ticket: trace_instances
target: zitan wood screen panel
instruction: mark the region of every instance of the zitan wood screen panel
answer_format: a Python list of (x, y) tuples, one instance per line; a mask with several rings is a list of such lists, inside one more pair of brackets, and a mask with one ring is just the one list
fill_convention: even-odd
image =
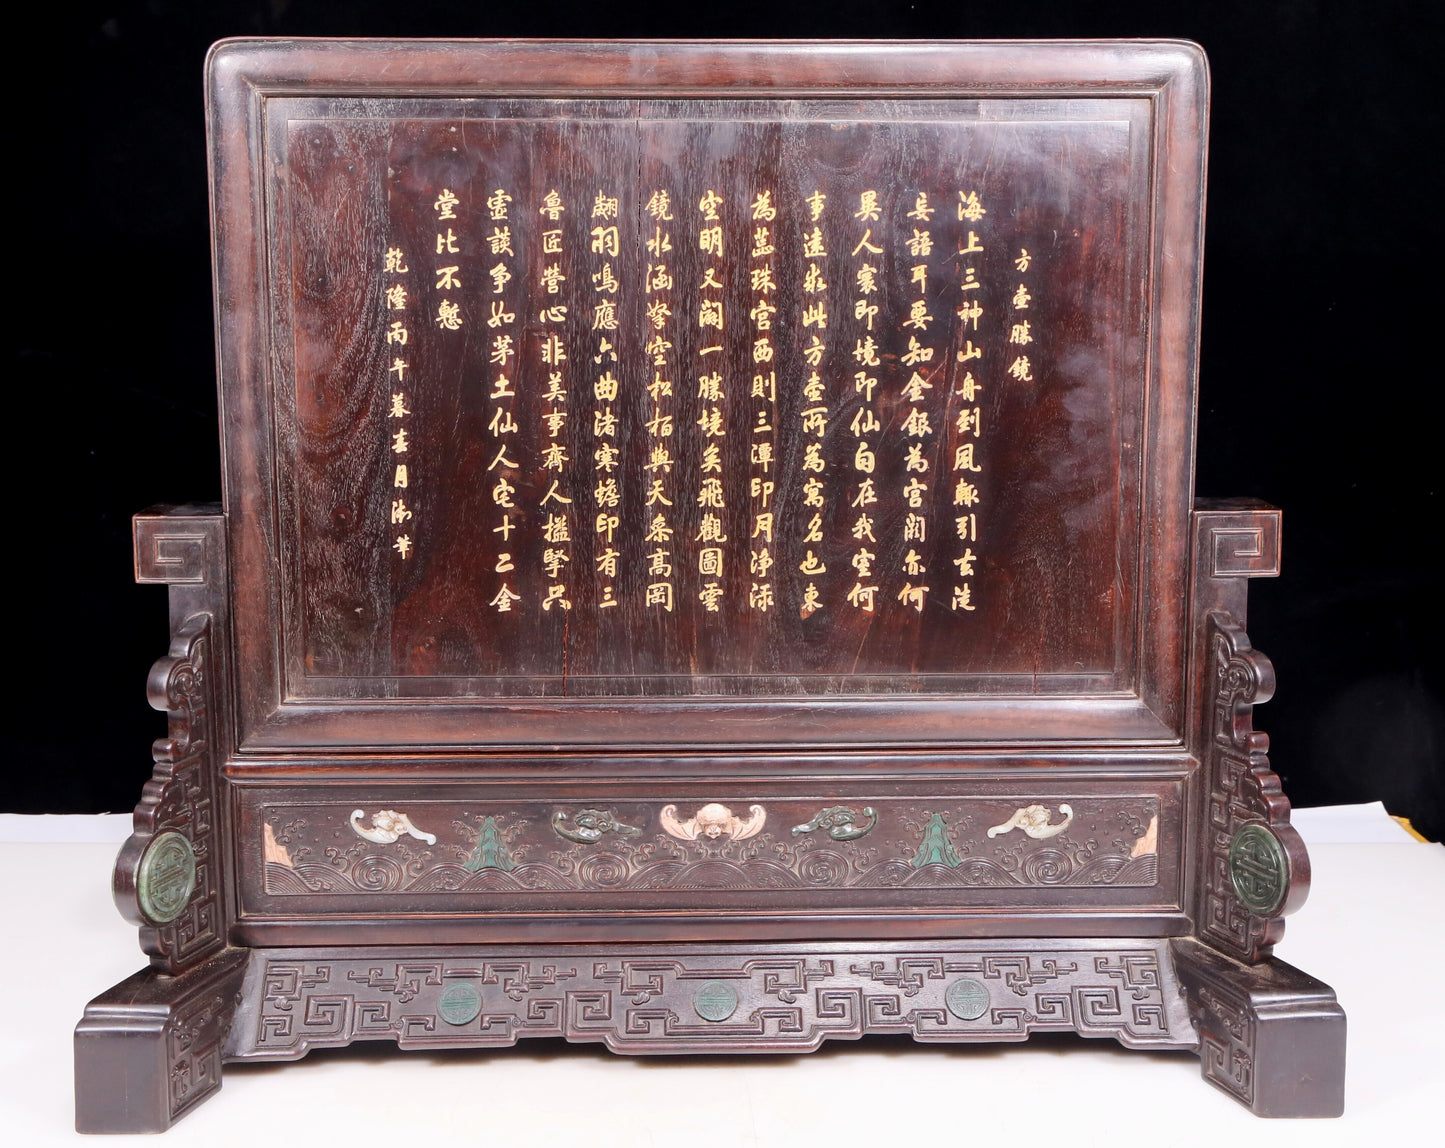
[[(1185, 167), (1156, 170), (1160, 136), (1188, 132), (1200, 77), (1190, 54), (1138, 52), (1138, 82), (1102, 84), (1082, 75), (1021, 99), (979, 46), (960, 46), (954, 83), (842, 100), (816, 75), (805, 99), (640, 98), (635, 82), (601, 69), (539, 99), (512, 51), (477, 48), (501, 65), (474, 99), (413, 73), (407, 83), (252, 77), (251, 100), (212, 96), (255, 126), (264, 264), (268, 391), (229, 402), (232, 521), (240, 553), (263, 541), (279, 577), (241, 586), (242, 746), (660, 744), (690, 739), (700, 722), (714, 740), (878, 744), (989, 739), (1178, 741), (1180, 671), (1161, 664), (1178, 604), (1192, 424), (1191, 330), (1147, 318), (1162, 295), (1194, 302), (1197, 231), (1165, 252), (1160, 239), (1198, 205)], [(269, 508), (235, 487), (236, 472), (264, 477), (274, 492)], [(727, 74), (735, 48), (711, 45), (696, 51)], [(884, 50), (861, 70), (896, 74), (903, 57)], [(733, 86), (744, 96), (774, 84), (750, 72)], [(221, 280), (240, 245), (222, 236)], [(509, 199), (495, 222), (486, 203), (500, 188)], [(701, 236), (710, 221), (721, 228), (722, 252)], [(505, 334), (512, 349), (494, 364), (492, 340)], [(671, 217), (647, 210), (667, 190)], [(492, 252), (498, 222), (511, 242)]]

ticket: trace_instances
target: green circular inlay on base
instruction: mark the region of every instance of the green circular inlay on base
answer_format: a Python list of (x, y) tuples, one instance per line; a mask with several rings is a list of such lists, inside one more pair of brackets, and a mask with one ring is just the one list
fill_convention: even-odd
[(975, 979), (965, 977), (954, 981), (946, 990), (945, 1001), (948, 1010), (956, 1017), (962, 1020), (977, 1020), (990, 1008), (991, 997), (988, 989), (983, 983)]
[(1287, 855), (1277, 836), (1262, 824), (1252, 823), (1239, 828), (1231, 839), (1228, 855), (1229, 873), (1234, 890), (1245, 907), (1255, 914), (1267, 915), (1277, 910), (1285, 899), (1289, 882), (1289, 864)]
[(136, 894), (142, 914), (153, 924), (165, 924), (177, 918), (185, 908), (195, 890), (196, 866), (194, 850), (189, 840), (179, 832), (167, 831), (154, 838), (144, 850), (136, 873)]
[(446, 1023), (456, 1026), (468, 1024), (479, 1015), (482, 1005), (482, 997), (480, 991), (469, 982), (457, 982), (448, 986), (441, 994), (438, 1004), (438, 1014)]
[(724, 1021), (733, 1015), (739, 1005), (739, 995), (731, 985), (721, 981), (714, 980), (705, 983), (694, 993), (694, 1008), (698, 1015), (705, 1020), (716, 1022)]

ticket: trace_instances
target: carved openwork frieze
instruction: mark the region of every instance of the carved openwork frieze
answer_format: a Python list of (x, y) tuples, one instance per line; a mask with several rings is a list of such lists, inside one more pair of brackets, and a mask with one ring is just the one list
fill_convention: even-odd
[(927, 888), (976, 887), (1023, 889), (1057, 886), (1153, 886), (1159, 879), (1157, 847), (1161, 802), (1156, 795), (1041, 802), (1022, 795), (932, 802), (879, 801), (818, 807), (797, 800), (742, 804), (633, 802), (571, 806), (426, 800), (375, 815), (390, 828), (385, 832), (364, 831), (350, 805), (264, 805), (261, 810), (266, 893), (273, 895), (467, 893), (619, 893), (631, 891)]
[(251, 1059), (296, 1059), (313, 1048), (342, 1045), (358, 1039), (393, 1039), (403, 1048), (504, 1046), (531, 1035), (602, 1042), (615, 1051), (631, 1053), (691, 1051), (797, 1051), (816, 1048), (823, 1040), (892, 1032), (932, 1041), (1023, 1040), (1033, 1032), (1064, 1031), (1114, 1038), (1131, 1047), (1193, 1046), (1195, 1040), (1164, 947), (1168, 942), (1146, 940), (1127, 945), (1104, 941), (1055, 947), (984, 942), (958, 949), (924, 945), (915, 952), (853, 948), (824, 954), (730, 947), (649, 954), (645, 949), (591, 952), (444, 949), (433, 953), (387, 950), (358, 956), (322, 950), (262, 950), (253, 962), (227, 1056)]

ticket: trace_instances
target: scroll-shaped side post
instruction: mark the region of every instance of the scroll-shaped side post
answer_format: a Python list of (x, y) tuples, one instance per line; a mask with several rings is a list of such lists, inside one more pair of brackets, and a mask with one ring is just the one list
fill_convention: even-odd
[(221, 1058), (246, 966), (246, 951), (227, 948), (229, 844), (225, 837), (219, 770), (224, 751), (224, 697), (218, 685), (226, 664), (224, 518), (208, 508), (161, 508), (135, 518), (137, 580), (171, 584), (171, 648), (153, 667), (147, 687), (151, 705), (169, 714), (168, 734), (153, 745), (154, 769), (135, 811), (133, 828), (116, 861), (112, 888), (121, 914), (139, 926), (141, 947), (151, 957), (151, 966), (91, 1001), (75, 1032), (76, 1126), (81, 1132), (144, 1132), (165, 1130), (177, 1117), (219, 1087)]
[(1258, 502), (1200, 503), (1195, 512), (1191, 732), (1191, 743), (1199, 763), (1192, 790), (1194, 818), (1189, 864), (1194, 936), (1172, 943), (1177, 973), (1198, 1033), (1204, 1077), (1264, 1116), (1333, 1116), (1342, 1112), (1346, 1018), (1329, 986), (1272, 957), (1272, 948), (1284, 932), (1283, 918), (1304, 904), (1310, 881), (1309, 853), (1289, 821), (1290, 805), (1267, 758), (1269, 736), (1253, 729), (1253, 707), (1274, 695), (1274, 669), (1268, 658), (1253, 648), (1245, 631), (1247, 578), (1279, 573), (1279, 511)]
[(1269, 700), (1274, 690), (1274, 669), (1268, 658), (1251, 647), (1246, 632), (1221, 610), (1208, 615), (1207, 650), (1212, 676), (1204, 683), (1211, 693), (1202, 793), (1206, 808), (1202, 863), (1197, 874), (1196, 931), (1201, 940), (1249, 965), (1266, 959), (1284, 931), (1283, 917), (1303, 904), (1309, 888), (1310, 870), (1307, 849), (1289, 821), (1290, 805), (1267, 758), (1268, 734), (1253, 730), (1253, 705)]
[(148, 686), (150, 705), (170, 714), (169, 736), (158, 740), (152, 749), (156, 765), (135, 812), (133, 833), (123, 845), (114, 869), (113, 892), (120, 913), (140, 927), (140, 944), (155, 966), (169, 973), (180, 973), (224, 947), (224, 913), (218, 875), (219, 862), (217, 790), (209, 726), (212, 709), (211, 616), (201, 613), (186, 620), (173, 638), (171, 652), (153, 665)]

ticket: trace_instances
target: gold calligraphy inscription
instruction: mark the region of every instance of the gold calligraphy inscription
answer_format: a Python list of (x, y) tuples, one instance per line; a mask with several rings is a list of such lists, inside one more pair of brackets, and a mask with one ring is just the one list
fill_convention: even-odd
[(881, 588), (876, 564), (878, 539), (874, 506), (879, 502), (874, 476), (877, 469), (877, 437), (882, 429), (875, 404), (878, 397), (879, 371), (884, 366), (873, 333), (880, 306), (878, 302), (883, 248), (873, 241), (873, 224), (882, 224), (882, 209), (876, 189), (867, 189), (859, 194), (858, 208), (851, 214), (861, 227), (861, 236), (850, 252), (851, 263), (847, 270), (855, 294), (852, 315), (857, 325), (851, 368), (855, 394), (863, 398), (849, 425), (854, 440), (851, 464), (853, 472), (847, 501), (852, 514), (851, 536), (857, 547), (850, 559), (854, 583), (845, 598), (857, 610), (872, 614), (876, 609)]
[[(574, 500), (565, 484), (568, 461), (564, 433), (569, 420), (567, 374), (571, 366), (562, 334), (570, 315), (572, 288), (562, 286), (571, 282), (572, 253), (565, 248), (563, 228), (545, 225), (559, 223), (568, 207), (559, 191), (553, 187), (542, 196), (538, 212), (546, 221), (541, 232), (537, 284), (542, 302), (538, 311), (540, 368), (546, 382), (541, 389), (543, 408), (541, 419), (546, 435), (541, 444), (541, 464), (546, 490), (537, 504), (537, 516), (542, 522), (543, 547), (539, 561), (545, 589), (539, 605), (544, 613), (569, 611), (574, 603), (569, 585), (571, 576)], [(607, 200), (599, 190), (598, 201)]]
[[(695, 367), (700, 414), (696, 422), (701, 443), (697, 503), (700, 512), (698, 532), (693, 538), (698, 577), (697, 599), (707, 614), (718, 614), (724, 594), (725, 544), (728, 540), (723, 515), (729, 495), (723, 484), (722, 443), (727, 434), (726, 389), (721, 367), (724, 338), (730, 324), (722, 299), (724, 267), (709, 261), (704, 267), (698, 286), (698, 323), (700, 336)], [(721, 241), (707, 238), (711, 227), (721, 227), (721, 198), (709, 191), (700, 202), (699, 248), (720, 258)]]
[(805, 337), (804, 358), (807, 372), (798, 413), (803, 453), (801, 464), (801, 521), (805, 524), (803, 536), (804, 557), (797, 567), (805, 578), (799, 609), (800, 617), (807, 620), (825, 607), (816, 579), (826, 573), (828, 568), (817, 552), (824, 540), (823, 526), (827, 503), (827, 487), (822, 477), (827, 467), (822, 451), (832, 413), (828, 404), (829, 396), (820, 369), (824, 367), (830, 319), (827, 309), (826, 237), (821, 227), (828, 196), (817, 188), (803, 199), (808, 223), (814, 225), (806, 234), (814, 254), (805, 256), (803, 262), (801, 331)]
[(899, 368), (908, 375), (901, 388), (901, 397), (908, 405), (902, 421), (903, 481), (900, 490), (905, 511), (902, 529), (903, 556), (900, 567), (907, 578), (895, 597), (905, 607), (922, 613), (933, 587), (927, 579), (930, 573), (919, 548), (928, 549), (928, 494), (935, 481), (933, 467), (935, 426), (930, 402), (935, 386), (932, 378), (941, 358), (930, 339), (935, 316), (930, 310), (928, 282), (935, 269), (934, 215), (938, 212), (924, 189), (914, 194), (912, 209), (905, 213), (907, 235), (903, 245), (909, 258), (909, 311), (900, 324), (908, 337), (907, 347), (899, 359)]
[[(954, 391), (957, 413), (950, 428), (953, 444), (951, 481), (955, 534), (950, 610), (970, 613), (977, 609), (973, 584), (978, 557), (969, 544), (979, 542), (978, 523), (979, 488), (975, 477), (982, 472), (982, 462), (977, 456), (982, 436), (982, 412), (977, 400), (983, 389), (972, 372), (976, 368), (981, 376), (992, 364), (981, 341), (976, 347), (971, 338), (986, 329), (980, 326), (985, 310), (978, 298), (977, 269), (986, 248), (974, 227), (968, 227), (958, 243), (959, 303), (956, 310), (963, 347), (957, 352)], [(957, 218), (960, 223), (979, 225), (988, 213), (976, 189), (957, 190)]]
[[(414, 511), (409, 504), (411, 475), (409, 468), (410, 442), (408, 421), (412, 413), (406, 379), (408, 363), (396, 352), (407, 346), (410, 336), (403, 320), (383, 320), (383, 340), (391, 359), (385, 392), (389, 397), (385, 432), (390, 441), (391, 465), (387, 468), (391, 476), (389, 523), (391, 527), (391, 548), (403, 562), (410, 559), (415, 551), (414, 534)], [(399, 247), (387, 245), (383, 254), (383, 294), (387, 302), (387, 311), (405, 310), (406, 292), (403, 282), (396, 277), (410, 274), (406, 253)]]
[(460, 198), (449, 188), (443, 188), (432, 205), (437, 217), (434, 243), (436, 291), (449, 293), (438, 298), (434, 322), (443, 331), (459, 331), (463, 325), (461, 306), (450, 295), (462, 289), (462, 281), (459, 276), (460, 264), (449, 261), (449, 257), (461, 254), (463, 250), (456, 232), (448, 222), (459, 219), (455, 209), (460, 205)]
[[(993, 203), (987, 186), (822, 187), (734, 185), (705, 170), (694, 182), (667, 187), (574, 186), (549, 173), (519, 199), (493, 182), (427, 188), (420, 232), (379, 244), (387, 460), (385, 509), (397, 562), (415, 557), (428, 507), (425, 421), (434, 346), (467, 344), (485, 361), (485, 489), (478, 492), (497, 543), (485, 593), (497, 613), (569, 611), (579, 592), (607, 610), (631, 593), (660, 620), (697, 601), (699, 618), (721, 617), (724, 604), (766, 615), (784, 602), (803, 621), (847, 608), (907, 625), (915, 613), (963, 618), (978, 609), (986, 560), (985, 387), (1032, 387), (1040, 375), (1041, 318), (1031, 251), (995, 224), (1013, 216)], [(643, 357), (628, 363), (620, 348), (641, 325)], [(595, 582), (579, 589), (575, 560)], [(637, 436), (625, 451), (629, 419)]]
[(772, 298), (775, 275), (777, 212), (772, 189), (756, 190), (748, 214), (751, 231), (749, 274), (753, 300), (748, 314), (753, 375), (749, 391), (750, 408), (754, 413), (749, 439), (749, 492), (750, 528), (747, 543), (750, 580), (748, 608), (765, 614), (777, 604), (773, 581), (775, 525), (777, 390), (775, 330), (777, 307)]
[(648, 451), (642, 477), (645, 493), (643, 513), (644, 608), (670, 614), (676, 609), (673, 550), (676, 531), (669, 516), (676, 503), (673, 488), (675, 418), (673, 378), (676, 365), (674, 354), (676, 285), (670, 262), (673, 249), (671, 226), (674, 221), (671, 189), (661, 188), (652, 190), (645, 211), (652, 223), (652, 234), (645, 244), (649, 260), (644, 276), (645, 363), (652, 380), (645, 385), (652, 414), (645, 424), (648, 434)]
[(617, 374), (618, 357), (613, 340), (619, 327), (618, 313), (620, 284), (612, 261), (620, 257), (620, 198), (598, 189), (591, 208), (590, 253), (593, 257), (590, 279), (593, 294), (590, 330), (596, 341), (592, 358), (592, 425), (594, 430), (592, 527), (599, 544), (594, 549), (594, 575), (598, 588), (597, 609), (611, 609), (619, 605), (616, 590), (621, 554), (614, 544), (620, 523), (621, 492), (617, 470), (619, 452), (614, 439), (617, 425), (614, 404), (618, 403), (620, 384)]
[(519, 463), (508, 451), (516, 452), (515, 437), (520, 429), (515, 417), (516, 336), (512, 332), (516, 318), (515, 296), (509, 296), (508, 286), (520, 271), (515, 263), (508, 264), (507, 257), (513, 258), (510, 207), (514, 198), (505, 188), (497, 187), (485, 199), (486, 216), (494, 229), (488, 239), (488, 254), (497, 260), (487, 272), (490, 281), (488, 295), (501, 297), (488, 299), (487, 327), (494, 332), (487, 341), (490, 390), (486, 396), (490, 413), (488, 431), (493, 443), (490, 463), (487, 468), (490, 506), (499, 516), (490, 530), (497, 538), (492, 574), (498, 575), (489, 606), (499, 613), (511, 613), (523, 596), (511, 585), (516, 573), (511, 537), (525, 513), (516, 500)]

